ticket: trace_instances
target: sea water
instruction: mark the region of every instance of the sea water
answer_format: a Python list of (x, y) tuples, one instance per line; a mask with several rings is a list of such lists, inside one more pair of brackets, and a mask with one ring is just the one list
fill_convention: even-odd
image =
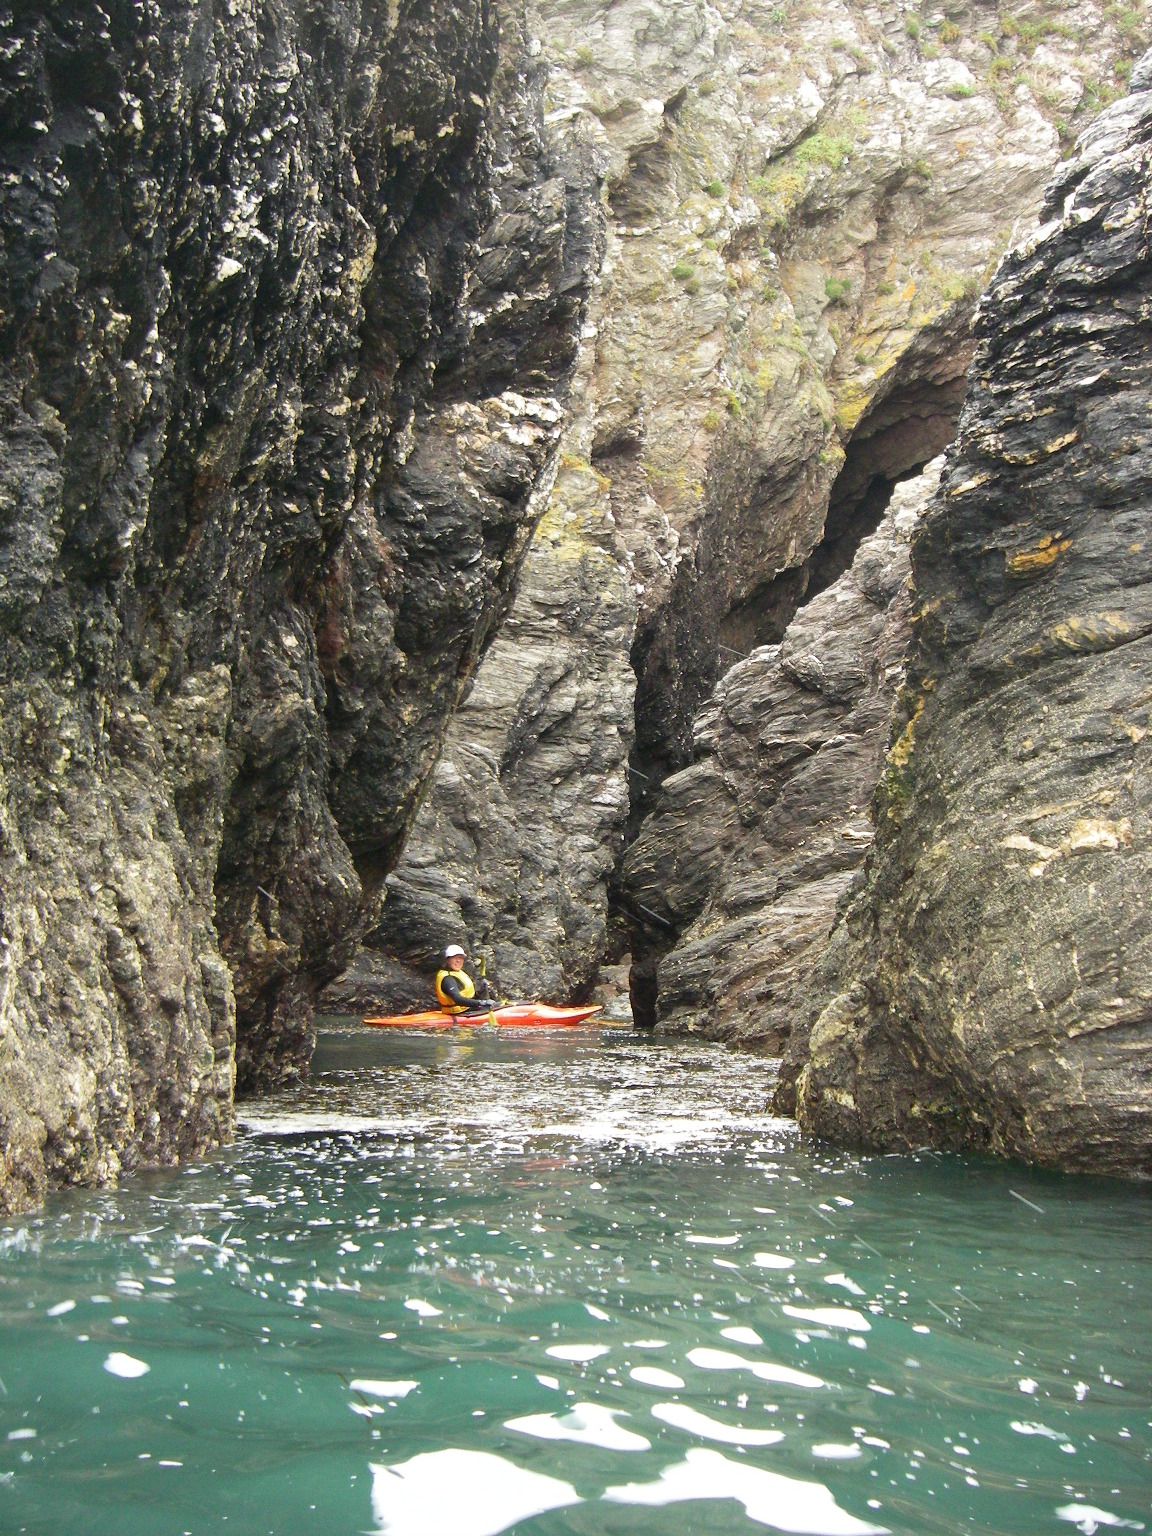
[(482, 1033), (415, 1037), (344, 1028), (323, 1034), (309, 1083), (244, 1107), (236, 1145), (181, 1170), (131, 1176), (116, 1193), (71, 1192), (0, 1231), (0, 1531), (90, 1533), (386, 1533), (390, 1536), (588, 1533), (807, 1533), (1060, 1532), (1152, 1529), (1152, 1221), (1145, 1187), (1032, 1173), (1020, 1167), (948, 1156), (859, 1157), (804, 1143), (792, 1124), (769, 1115), (772, 1064), (713, 1045), (651, 1042), (607, 1029), (507, 1038)]

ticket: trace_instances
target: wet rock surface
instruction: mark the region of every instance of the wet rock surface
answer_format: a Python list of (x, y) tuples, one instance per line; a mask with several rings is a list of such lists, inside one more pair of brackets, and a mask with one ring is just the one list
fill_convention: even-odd
[(315, 991), (350, 958), (365, 909), (397, 854), (452, 710), (503, 613), (552, 471), (598, 233), (593, 174), (575, 152), (553, 154), (521, 13), (470, 0), (413, 4), (27, 7), (0, 20), (3, 184), (0, 547), (0, 828), (4, 988), (0, 1021), (1, 1206), (24, 1206), (56, 1182), (105, 1180), (138, 1161), (172, 1161), (229, 1135), (233, 1084), (276, 1081), (307, 1062)]
[(340, 1009), (429, 1003), (429, 985), (445, 943), (463, 937), (485, 961), (489, 978), (504, 996), (565, 1000), (586, 995), (596, 980), (606, 948), (607, 886), (620, 851), (627, 798), (623, 770), (632, 737), (633, 678), (626, 661), (634, 614), (612, 539), (598, 512), (598, 479), (587, 465), (562, 466), (551, 505), (522, 568), (514, 610), (486, 656), (474, 686), (454, 718), (431, 785), (397, 870), (388, 877), (382, 923), (369, 931), (356, 965), (325, 993), (324, 1006)]
[(908, 676), (874, 807), (877, 834), (864, 885), (837, 928), (823, 970), (794, 1094), (801, 1125), (833, 1140), (889, 1149), (929, 1144), (987, 1149), (1066, 1169), (1152, 1175), (1152, 976), (1147, 919), (1152, 572), (1147, 528), (1152, 487), (1149, 195), (1152, 148), (1152, 55), (1133, 73), (1131, 95), (1102, 114), (1052, 181), (1039, 228), (1006, 256), (981, 307), (971, 391), (939, 490), (913, 541), (914, 635)]
[[(532, 7), (550, 121), (588, 144), (604, 177), (606, 252), (590, 308), (554, 501), (555, 518), (594, 544), (605, 602), (573, 604), (548, 639), (540, 618), (540, 591), (572, 592), (572, 559), (549, 514), (530, 556), (534, 573), (510, 611), (534, 654), (522, 667), (498, 646), (478, 673), (483, 723), (470, 702), (448, 730), (437, 787), (423, 808), (355, 974), (377, 979), (356, 995), (399, 1003), (428, 991), (416, 974), (452, 934), (485, 953), (509, 987), (576, 997), (588, 983), (591, 941), (606, 930), (609, 960), (632, 948), (649, 978), (671, 932), (602, 875), (660, 802), (661, 781), (694, 763), (694, 717), (733, 662), (780, 639), (803, 600), (837, 579), (880, 517), (890, 485), (929, 462), (954, 436), (971, 354), (968, 326), (975, 298), (1017, 225), (1033, 218), (1070, 122), (1088, 116), (1130, 43), (1101, 5), (1033, 6), (1021, 21), (960, 5), (917, 31), (899, 6), (793, 6), (749, 0), (591, 3), (587, 0), (538, 0)], [(618, 649), (623, 606), (632, 607), (630, 656)], [(589, 875), (573, 878), (569, 861), (579, 847)], [(532, 897), (521, 900), (508, 886), (513, 870)]]
[(696, 762), (664, 781), (659, 803), (628, 850), (622, 873), (626, 898), (678, 935), (672, 947), (636, 966), (633, 977), (634, 1000), (642, 1021), (664, 1032), (688, 1031), (747, 1042), (780, 1053), (826, 948), (838, 905), (872, 841), (868, 807), (888, 742), (890, 715), (902, 680), (909, 637), (908, 546), (916, 520), (939, 480), (940, 460), (897, 487), (878, 529), (862, 542), (848, 571), (798, 612), (779, 645), (761, 648), (727, 672), (695, 724)]

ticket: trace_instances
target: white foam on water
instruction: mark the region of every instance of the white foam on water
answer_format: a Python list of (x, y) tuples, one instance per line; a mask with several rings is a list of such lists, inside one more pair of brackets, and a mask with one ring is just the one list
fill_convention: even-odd
[(779, 1443), (785, 1438), (783, 1432), (773, 1429), (760, 1430), (725, 1424), (683, 1404), (675, 1403), (660, 1403), (651, 1408), (652, 1415), (660, 1421), (693, 1435), (726, 1444), (745, 1446), (767, 1446)]
[(859, 1458), (862, 1454), (860, 1446), (854, 1443), (840, 1443), (825, 1442), (812, 1446), (812, 1455), (817, 1458), (831, 1460), (853, 1460)]
[(431, 1122), (405, 1117), (367, 1115), (336, 1111), (314, 1111), (280, 1112), (254, 1108), (237, 1111), (236, 1122), (243, 1129), (263, 1135), (293, 1136), (305, 1134), (378, 1133), (401, 1135), (421, 1134), (431, 1128)]
[(422, 1318), (429, 1318), (443, 1316), (442, 1311), (424, 1300), (416, 1298), (412, 1298), (405, 1301), (404, 1305), (406, 1309), (412, 1311)]
[(630, 1416), (622, 1410), (608, 1408), (595, 1403), (575, 1404), (568, 1414), (536, 1414), (505, 1421), (504, 1428), (545, 1440), (568, 1441), (612, 1451), (642, 1452), (651, 1448), (647, 1438), (616, 1423), (616, 1416)]
[(680, 1116), (642, 1116), (624, 1111), (616, 1116), (591, 1114), (577, 1121), (561, 1121), (533, 1128), (533, 1134), (567, 1138), (594, 1144), (619, 1144), (639, 1147), (652, 1153), (673, 1152), (692, 1145), (726, 1144), (740, 1133), (754, 1133), (787, 1135), (794, 1131), (794, 1122), (770, 1116), (729, 1116), (720, 1111)]
[(643, 1339), (633, 1341), (625, 1346), (629, 1348), (652, 1349), (661, 1349), (667, 1347), (667, 1341), (655, 1339)]
[(681, 1377), (669, 1371), (649, 1366), (639, 1366), (630, 1370), (630, 1378), (640, 1384), (668, 1390), (677, 1390), (683, 1388), (685, 1383)]
[(739, 1234), (720, 1236), (714, 1236), (686, 1233), (684, 1238), (689, 1244), (727, 1247), (736, 1246), (740, 1240)]
[(871, 1331), (871, 1324), (859, 1311), (849, 1308), (806, 1308), (785, 1304), (782, 1309), (785, 1314), (798, 1320), (810, 1322), (825, 1327), (836, 1328), (858, 1333)]
[(793, 1269), (795, 1262), (793, 1258), (781, 1254), (765, 1252), (756, 1252), (753, 1258), (753, 1263), (759, 1268), (779, 1270)]
[(739, 1265), (731, 1261), (718, 1257), (713, 1257), (712, 1264), (717, 1267), (732, 1270), (739, 1270)]
[(1024, 1378), (1018, 1381), (1018, 1387), (1021, 1392), (1027, 1395), (1034, 1395), (1038, 1389), (1038, 1383), (1035, 1379), (1029, 1378)]
[(24, 1440), (29, 1440), (37, 1438), (37, 1429), (29, 1427), (22, 1427), (8, 1432), (6, 1437), (9, 1442)]
[(826, 1284), (844, 1289), (853, 1295), (860, 1297), (866, 1294), (865, 1290), (844, 1273), (838, 1272), (824, 1277)]
[(151, 1370), (150, 1365), (125, 1353), (114, 1351), (104, 1360), (104, 1369), (115, 1376), (125, 1379), (135, 1379), (143, 1376)]
[(390, 1399), (402, 1399), (419, 1386), (419, 1382), (415, 1380), (383, 1380), (356, 1378), (349, 1383), (350, 1390), (357, 1391), (369, 1396)]
[(1121, 1518), (1112, 1513), (1090, 1505), (1076, 1503), (1057, 1508), (1056, 1512), (1057, 1518), (1075, 1524), (1084, 1536), (1092, 1536), (1101, 1526), (1137, 1530), (1145, 1530), (1144, 1523)]
[(610, 1487), (603, 1496), (608, 1501), (631, 1505), (662, 1506), (685, 1501), (733, 1499), (742, 1504), (750, 1520), (798, 1536), (887, 1536), (887, 1530), (858, 1519), (839, 1507), (829, 1489), (820, 1484), (800, 1480), (730, 1460), (715, 1450), (695, 1448), (688, 1451), (684, 1461), (664, 1469), (658, 1482)]
[(570, 1363), (588, 1363), (609, 1353), (609, 1346), (596, 1344), (575, 1344), (571, 1345), (554, 1345), (547, 1348), (546, 1353), (549, 1357)]
[(570, 1483), (519, 1467), (503, 1458), (486, 1452), (452, 1448), (418, 1455), (405, 1462), (389, 1466), (373, 1464), (372, 1508), (380, 1536), (496, 1536), (507, 1528), (539, 1514), (582, 1502)]
[(46, 1316), (53, 1318), (62, 1316), (74, 1310), (77, 1302), (73, 1299), (68, 1299), (60, 1302), (46, 1309)]
[(690, 1350), (687, 1357), (690, 1363), (704, 1370), (749, 1370), (760, 1380), (808, 1388), (824, 1387), (825, 1383), (820, 1377), (771, 1362), (753, 1361), (727, 1351), (701, 1347)]
[(551, 1375), (536, 1373), (536, 1380), (543, 1386), (552, 1390), (559, 1390), (560, 1384), (559, 1379)]
[(763, 1338), (753, 1329), (746, 1326), (732, 1326), (721, 1330), (721, 1336), (734, 1342), (752, 1346), (763, 1346)]
[(610, 1314), (598, 1307), (590, 1303), (586, 1302), (584, 1304), (586, 1312), (595, 1319), (601, 1321), (609, 1322), (612, 1320)]

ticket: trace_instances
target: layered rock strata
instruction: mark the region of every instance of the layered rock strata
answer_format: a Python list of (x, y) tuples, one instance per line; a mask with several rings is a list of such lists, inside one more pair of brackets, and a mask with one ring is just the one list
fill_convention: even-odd
[(490, 977), (507, 996), (565, 998), (585, 994), (596, 979), (606, 948), (606, 890), (619, 854), (627, 800), (623, 771), (630, 745), (634, 682), (627, 660), (634, 608), (615, 542), (599, 511), (600, 479), (586, 462), (562, 465), (552, 499), (523, 567), (513, 612), (485, 657), (476, 682), (454, 718), (431, 785), (396, 872), (388, 877), (383, 931), (371, 930), (353, 968), (324, 994), (324, 1006), (338, 1010), (428, 1003), (429, 980), (445, 942), (463, 936), (485, 960)]
[(134, 1161), (166, 1162), (228, 1136), (235, 1068), (249, 1082), (273, 1080), (308, 1059), (312, 996), (352, 951), (363, 907), (395, 858), (451, 712), (504, 610), (552, 470), (599, 231), (595, 178), (574, 140), (555, 154), (520, 12), (478, 0), (280, 7), (242, 0), (225, 6), (26, 6), (0, 19), (0, 145), (4, 238), (0, 261), (0, 625), (0, 966), (0, 1208), (25, 1206), (56, 1182), (108, 1180)]
[[(967, 331), (974, 299), (1018, 223), (1034, 216), (1069, 120), (1087, 115), (1131, 43), (1103, 5), (1032, 5), (1022, 19), (963, 4), (917, 22), (899, 4), (802, 6), (757, 0), (670, 0), (656, 9), (642, 0), (536, 0), (530, 11), (556, 132), (582, 134), (604, 172), (608, 246), (586, 333), (555, 509), (532, 554), (534, 577), (513, 617), (531, 640), (532, 662), (512, 669), (502, 647), (479, 678), (486, 730), (470, 711), (449, 728), (439, 777), (358, 967), (357, 996), (403, 1001), (451, 931), (486, 953), (508, 985), (581, 993), (615, 884), (599, 875), (657, 802), (660, 780), (693, 761), (693, 716), (735, 658), (780, 639), (801, 601), (839, 576), (879, 516), (890, 484), (921, 467), (953, 438), (970, 354)], [(572, 561), (555, 521), (572, 527), (574, 501), (612, 599), (573, 608), (546, 640), (536, 594), (571, 591)], [(650, 962), (675, 934), (629, 903), (608, 947), (632, 944)], [(631, 657), (617, 650), (621, 602), (633, 606)], [(569, 865), (577, 847), (595, 875), (574, 880)], [(533, 894), (521, 903), (508, 886), (515, 870)], [(573, 649), (590, 658), (591, 673), (572, 666)], [(636, 732), (627, 784), (623, 755)], [(635, 675), (635, 721), (625, 714)]]
[(1152, 259), (1148, 205), (1152, 188), (1152, 54), (1134, 72), (1132, 95), (1103, 114), (1050, 184), (1039, 228), (1005, 257), (977, 318), (978, 350), (958, 443), (912, 546), (915, 637), (905, 692), (875, 802), (876, 841), (863, 887), (835, 932), (795, 1091), (801, 1125), (837, 1142), (887, 1148), (930, 1145), (984, 1149), (1066, 1169), (1152, 1175), (1152, 943), (1145, 909), (1152, 858), (1152, 689), (1152, 429)]
[(760, 648), (728, 672), (695, 722), (695, 763), (664, 780), (659, 807), (646, 820), (623, 865), (627, 896), (678, 934), (674, 947), (632, 973), (638, 1011), (648, 1005), (661, 1032), (698, 1032), (760, 1045), (779, 1054), (826, 950), (837, 907), (872, 842), (868, 807), (883, 761), (909, 639), (909, 541), (918, 516), (939, 480), (941, 461), (897, 487), (877, 530), (862, 541), (849, 570), (799, 611), (779, 645)]

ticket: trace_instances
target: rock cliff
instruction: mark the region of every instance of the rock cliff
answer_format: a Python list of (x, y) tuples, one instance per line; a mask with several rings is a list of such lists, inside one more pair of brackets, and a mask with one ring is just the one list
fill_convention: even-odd
[[(772, 1012), (779, 1036), (789, 987), (817, 966), (821, 933), (865, 846), (861, 808), (879, 764), (882, 716), (904, 666), (904, 540), (926, 485), (913, 480), (955, 434), (976, 296), (1078, 124), (1123, 75), (1139, 24), (1116, 6), (961, 4), (912, 15), (903, 5), (706, 0), (212, 0), (205, 5), (68, 0), (0, 15), (0, 628), (0, 1209), (36, 1202), (50, 1186), (189, 1155), (229, 1135), (233, 1091), (298, 1073), (310, 1055), (314, 999), (349, 962), (377, 1000), (408, 1000), (448, 930), (486, 949), (506, 990), (583, 993), (603, 960), (637, 948), (644, 1018), (727, 1031), (733, 999), (765, 1001), (736, 962), (749, 935), (768, 956), (788, 900), (802, 903), (811, 944), (785, 957)], [(1077, 511), (1004, 590), (1048, 592), (1098, 666), (1122, 598), (1078, 607), (1059, 585), (1068, 570), (1105, 580)], [(1029, 891), (1055, 888), (1090, 824), (1122, 870), (1139, 846), (1137, 811), (1122, 807), (1031, 837)], [(940, 609), (957, 610), (942, 653), (974, 624), (993, 556), (976, 545), (961, 599), (935, 532)], [(1100, 332), (1101, 365), (1138, 330), (1138, 283), (1103, 254), (1099, 283), (1133, 295)], [(1104, 129), (1059, 184), (1075, 195), (1120, 154)], [(802, 1105), (839, 1103), (841, 1066), (829, 1054), (809, 1065)], [(922, 662), (912, 672), (929, 741), (945, 683)], [(733, 866), (680, 813), (694, 793)], [(908, 794), (932, 789), (909, 720)], [(1067, 283), (1093, 316), (1091, 275)]]
[(728, 671), (694, 725), (697, 762), (664, 780), (658, 808), (647, 818), (624, 863), (624, 880), (631, 899), (666, 922), (679, 934), (674, 948), (632, 982), (639, 995), (646, 984), (661, 1032), (691, 1031), (758, 1044), (779, 1054), (825, 953), (837, 906), (872, 841), (867, 809), (881, 769), (908, 642), (908, 543), (919, 514), (939, 479), (940, 460), (897, 487), (877, 530), (861, 542), (849, 571), (800, 609), (780, 644), (759, 649)]
[(1152, 186), (1152, 54), (1133, 73), (1131, 95), (1102, 114), (1049, 185), (1040, 225), (1003, 260), (977, 318), (978, 349), (958, 441), (913, 543), (914, 639), (905, 689), (874, 806), (876, 841), (865, 883), (837, 929), (819, 979), (823, 1005), (798, 1040), (797, 1112), (803, 1127), (837, 1141), (891, 1149), (922, 1144), (987, 1149), (1062, 1168), (1152, 1175), (1152, 958), (1145, 907), (1151, 859), (1152, 544), (1147, 539), (1152, 483), (1149, 197)]
[(78, 0), (0, 17), (0, 145), (4, 240), (0, 252), (0, 626), (0, 966), (0, 1208), (24, 1206), (58, 1181), (104, 1181), (135, 1161), (170, 1161), (229, 1134), (233, 1081), (273, 1081), (308, 1060), (314, 993), (349, 958), (365, 909), (397, 854), (451, 714), (503, 612), (552, 473), (600, 229), (595, 175), (575, 138), (558, 149), (544, 122), (543, 84), (518, 7), (479, 0), (365, 0), (344, 5), (101, 5)]
[[(534, 0), (529, 21), (540, 44), (547, 115), (559, 133), (583, 135), (603, 175), (607, 249), (590, 310), (554, 505), (530, 555), (533, 575), (510, 612), (528, 651), (497, 647), (479, 672), (474, 698), (449, 729), (438, 778), (344, 998), (420, 996), (421, 976), (450, 931), (486, 951), (508, 989), (586, 991), (607, 920), (610, 953), (632, 946), (640, 959), (639, 1016), (651, 1023), (653, 967), (673, 938), (665, 905), (618, 885), (611, 868), (659, 799), (661, 781), (693, 762), (694, 716), (734, 659), (780, 641), (800, 602), (838, 578), (881, 515), (893, 482), (919, 470), (953, 438), (964, 389), (973, 301), (1014, 232), (1033, 218), (1063, 141), (1123, 72), (1134, 41), (1106, 6), (1032, 4), (1017, 14), (974, 3), (916, 16), (897, 3), (800, 5), (756, 0), (670, 0), (656, 9), (642, 0)], [(539, 593), (569, 594), (552, 608), (543, 621)], [(581, 574), (572, 539), (596, 552)], [(631, 625), (630, 657), (620, 652), (618, 634)]]

